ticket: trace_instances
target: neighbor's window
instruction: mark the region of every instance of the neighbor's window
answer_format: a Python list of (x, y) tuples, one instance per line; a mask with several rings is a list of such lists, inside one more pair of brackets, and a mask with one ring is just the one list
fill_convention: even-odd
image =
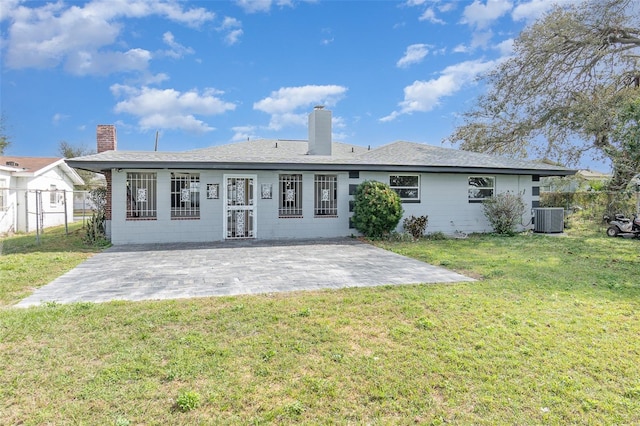
[(185, 173), (171, 172), (171, 219), (178, 219), (185, 218), (192, 219), (196, 219), (200, 217), (200, 207), (199, 203), (200, 187), (199, 174), (195, 173)]
[(50, 205), (51, 207), (55, 207), (57, 204), (57, 197), (58, 195), (57, 190), (57, 186), (52, 184), (49, 189)]
[(8, 206), (7, 207), (8, 199), (8, 195), (7, 180), (5, 179), (1, 179), (0, 182), (0, 211), (4, 211), (7, 210)]
[(486, 199), (491, 197), (494, 195), (495, 185), (495, 177), (483, 176), (472, 176), (468, 178), (468, 199), (470, 203), (477, 202), (481, 202)]
[(389, 185), (398, 195), (402, 201), (409, 202), (419, 202), (420, 198), (419, 175), (391, 175), (389, 178)]
[(283, 218), (292, 217), (302, 217), (302, 174), (279, 174), (279, 217)]
[(337, 175), (315, 175), (314, 184), (315, 199), (314, 202), (314, 215), (324, 217), (330, 216), (334, 217), (337, 216)]
[(156, 203), (157, 177), (155, 172), (127, 172), (126, 193), (127, 198), (126, 215), (127, 219), (156, 219), (157, 214)]

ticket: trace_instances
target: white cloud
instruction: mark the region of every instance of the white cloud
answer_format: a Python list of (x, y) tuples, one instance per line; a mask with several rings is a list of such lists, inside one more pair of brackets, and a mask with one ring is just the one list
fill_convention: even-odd
[(271, 114), (269, 129), (276, 130), (290, 126), (306, 125), (307, 115), (308, 111), (302, 112), (296, 112), (301, 108), (308, 109), (315, 105), (323, 105), (329, 107), (333, 106), (345, 95), (347, 88), (342, 86), (334, 85), (308, 85), (306, 86), (281, 88), (277, 91), (272, 92), (269, 96), (255, 103), (252, 108)]
[(132, 49), (125, 52), (101, 52), (81, 51), (69, 53), (65, 63), (65, 69), (72, 74), (81, 75), (107, 75), (116, 72), (143, 71), (148, 68), (148, 64), (151, 59), (151, 53), (143, 49)]
[(435, 24), (445, 24), (445, 21), (436, 17), (435, 14), (434, 10), (431, 8), (427, 8), (419, 18), (420, 21), (428, 21)]
[(232, 127), (234, 134), (231, 139), (231, 141), (244, 141), (257, 138), (257, 133), (255, 132), (259, 129), (255, 126), (248, 125), (250, 126), (238, 126)]
[(64, 114), (60, 113), (56, 113), (52, 118), (52, 122), (54, 125), (58, 125), (60, 122), (69, 118), (69, 115)]
[(290, 112), (302, 107), (312, 106), (318, 104), (322, 104), (326, 106), (334, 106), (343, 96), (347, 90), (345, 87), (336, 85), (308, 85), (296, 87), (285, 87), (271, 93), (270, 96), (254, 103), (254, 109), (273, 114)]
[(443, 70), (438, 78), (426, 81), (416, 81), (404, 89), (404, 100), (399, 103), (399, 109), (380, 119), (384, 122), (393, 120), (399, 116), (405, 114), (410, 114), (414, 112), (426, 112), (430, 111), (439, 104), (441, 98), (452, 95), (457, 92), (462, 88), (473, 83), (476, 76), (491, 69), (498, 61), (489, 61), (475, 60), (464, 62), (448, 67)]
[(139, 127), (144, 130), (149, 129), (179, 129), (199, 133), (215, 130), (206, 123), (194, 117), (196, 115), (209, 116), (221, 114), (227, 111), (235, 109), (235, 104), (223, 101), (219, 96), (224, 93), (208, 87), (201, 94), (196, 90), (181, 92), (174, 89), (157, 89), (144, 86), (140, 88), (124, 85), (116, 84), (111, 86), (112, 93), (117, 97), (124, 97), (125, 99), (117, 103), (113, 110), (117, 113), (127, 113), (137, 117)]
[(169, 76), (165, 73), (161, 73), (155, 74), (147, 73), (140, 78), (140, 82), (144, 85), (158, 84), (165, 81), (169, 80)]
[(161, 53), (166, 56), (176, 59), (182, 58), (185, 55), (194, 53), (194, 50), (192, 48), (184, 46), (176, 41), (174, 35), (170, 32), (166, 31), (163, 35), (163, 42), (171, 48), (163, 51)]
[(513, 52), (513, 47), (514, 41), (511, 37), (497, 44), (497, 45), (493, 47), (500, 52), (501, 56), (508, 56), (512, 54)]
[(502, 16), (512, 9), (512, 3), (508, 0), (488, 0), (483, 4), (481, 0), (474, 0), (473, 3), (464, 8), (462, 23), (465, 23), (474, 26), (479, 29), (487, 28), (491, 23)]
[(456, 4), (455, 1), (452, 1), (452, 2), (439, 5), (438, 8), (440, 12), (448, 12), (455, 9), (456, 8)]
[(330, 28), (324, 28), (321, 30), (322, 34), (326, 34), (327, 35), (322, 38), (321, 43), (323, 45), (328, 45), (334, 42), (335, 39), (333, 35), (333, 30)]
[(225, 42), (230, 45), (233, 45), (237, 43), (242, 35), (243, 35), (243, 30), (241, 29), (237, 29), (229, 32), (225, 37)]
[(429, 51), (428, 49), (428, 45), (424, 44), (415, 44), (408, 46), (403, 57), (397, 61), (396, 66), (400, 68), (406, 68), (413, 64), (419, 63), (425, 58)]
[(470, 49), (473, 50), (477, 48), (486, 48), (493, 37), (493, 33), (490, 29), (485, 31), (477, 31), (472, 34), (472, 38), (470, 46)]
[(561, 1), (555, 0), (532, 0), (530, 1), (521, 3), (515, 7), (512, 13), (512, 17), (514, 21), (519, 21), (524, 20), (528, 22), (532, 22), (543, 15), (546, 12), (552, 8), (554, 4), (564, 3), (568, 3), (568, 0)]
[(224, 38), (226, 43), (230, 45), (235, 45), (243, 34), (242, 25), (241, 21), (231, 17), (225, 17), (221, 25), (217, 29), (217, 31), (226, 33)]
[[(144, 49), (134, 48), (127, 51), (108, 49), (117, 42), (123, 28), (122, 20), (126, 18), (141, 18), (151, 16), (159, 16), (194, 28), (214, 18), (214, 14), (203, 8), (184, 9), (181, 3), (169, 0), (164, 1), (132, 0), (95, 0), (80, 6), (61, 3), (12, 3), (8, 6), (3, 3), (3, 18), (10, 21), (5, 32), (6, 36), (2, 43), (6, 46), (4, 58), (6, 66), (13, 69), (30, 68), (49, 68), (64, 64), (66, 70), (76, 74), (106, 73), (104, 69), (100, 70), (95, 64), (108, 64), (108, 72), (139, 70), (149, 60)], [(124, 62), (108, 63), (119, 58)], [(39, 7), (27, 7), (33, 4), (43, 5)]]
[(464, 45), (465, 44), (458, 44), (451, 50), (455, 53), (467, 53), (470, 51), (469, 47)]
[(292, 7), (294, 3), (290, 0), (276, 0), (275, 2), (272, 0), (236, 0), (237, 5), (241, 7), (246, 13), (269, 12), (271, 8), (274, 3), (278, 6), (283, 7), (285, 6)]

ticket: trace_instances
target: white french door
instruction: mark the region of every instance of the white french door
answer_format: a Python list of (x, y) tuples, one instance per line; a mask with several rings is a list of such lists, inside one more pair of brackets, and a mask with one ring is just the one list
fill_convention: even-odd
[(225, 212), (224, 213), (224, 239), (241, 239), (256, 238), (256, 211), (255, 207), (256, 193), (256, 175), (225, 175), (224, 180), (225, 184), (224, 197)]

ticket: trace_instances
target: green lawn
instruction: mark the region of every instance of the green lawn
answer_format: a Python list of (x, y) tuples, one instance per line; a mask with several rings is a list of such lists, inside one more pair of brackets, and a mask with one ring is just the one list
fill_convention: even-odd
[(33, 289), (46, 284), (76, 266), (101, 249), (97, 247), (87, 245), (83, 241), (86, 232), (82, 227), (82, 222), (77, 222), (69, 225), (69, 234), (66, 235), (64, 226), (46, 229), (38, 244), (35, 234), (22, 234), (0, 239), (0, 310), (4, 306), (15, 303), (30, 294)]
[[(477, 282), (460, 284), (395, 286), (301, 293), (150, 302), (119, 302), (99, 304), (50, 305), (26, 309), (0, 308), (0, 416), (6, 424), (226, 424), (305, 423), (318, 424), (639, 424), (640, 414), (640, 240), (612, 239), (585, 231), (566, 237), (520, 235), (512, 238), (473, 236), (464, 240), (421, 241), (417, 243), (379, 243), (385, 248), (480, 278)], [(32, 268), (41, 256), (88, 256), (84, 249), (76, 245), (71, 254), (51, 249), (38, 255), (25, 248), (9, 265), (22, 265), (27, 271), (46, 267)], [(1, 292), (5, 306), (37, 282), (26, 274), (12, 283), (13, 290)], [(8, 270), (4, 254), (0, 259), (4, 281)], [(3, 247), (17, 247), (6, 239)]]

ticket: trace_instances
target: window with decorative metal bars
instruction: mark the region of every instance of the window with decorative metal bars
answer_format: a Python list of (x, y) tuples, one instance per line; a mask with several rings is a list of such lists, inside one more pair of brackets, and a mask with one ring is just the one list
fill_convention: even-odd
[(185, 173), (171, 172), (171, 219), (198, 219), (200, 216), (200, 190), (199, 174), (195, 173)]
[(279, 174), (279, 217), (284, 218), (303, 217), (302, 202), (302, 174)]
[(315, 175), (314, 186), (315, 192), (314, 215), (322, 217), (336, 217), (338, 213), (337, 208), (337, 175)]
[(157, 183), (157, 175), (153, 172), (127, 172), (126, 191), (127, 202), (126, 211), (126, 218), (131, 220), (136, 219), (156, 219), (157, 215), (156, 201)]

